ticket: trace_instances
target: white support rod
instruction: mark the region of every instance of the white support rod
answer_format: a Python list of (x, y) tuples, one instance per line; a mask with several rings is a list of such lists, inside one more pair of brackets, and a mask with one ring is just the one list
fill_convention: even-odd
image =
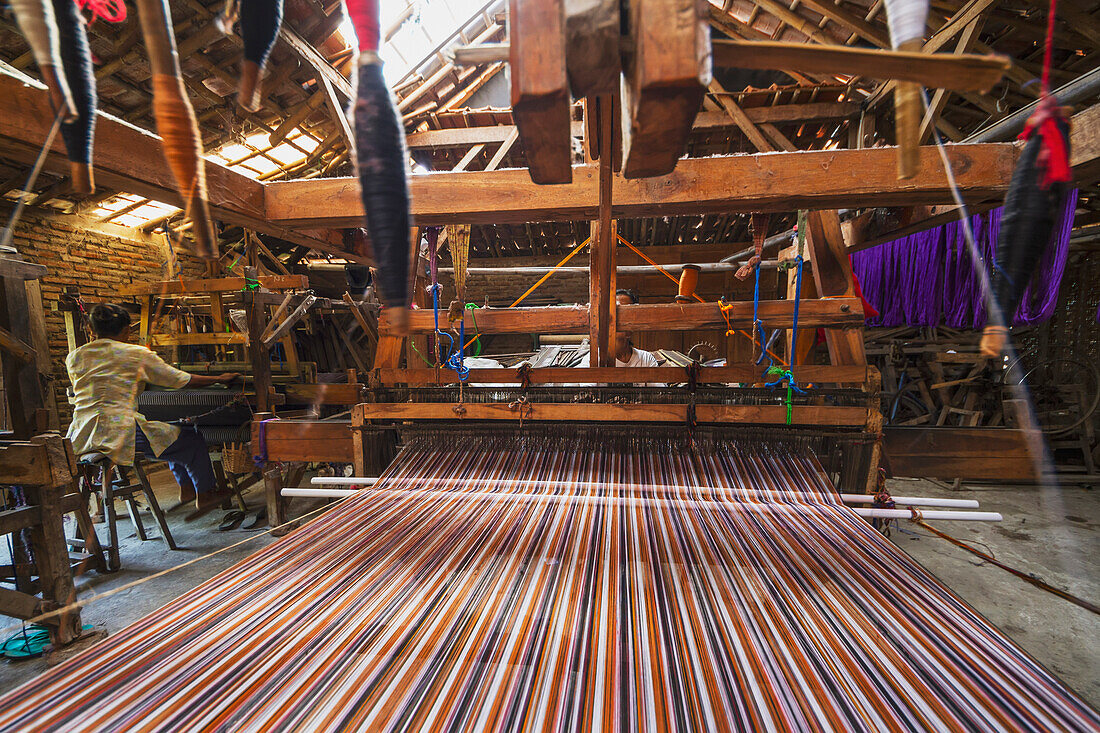
[[(794, 505), (725, 501), (640, 498), (634, 497), (613, 497), (549, 494), (414, 490), (380, 490), (371, 490), (371, 495), (399, 498), (413, 496), (423, 499), (486, 499), (498, 501), (515, 501), (528, 500), (534, 502), (596, 504), (634, 507), (667, 506), (682, 508), (714, 506), (728, 506), (749, 511), (776, 509), (781, 510)], [(921, 511), (921, 519), (933, 520), (1002, 521), (1000, 513), (940, 510)], [(331, 498), (346, 498), (361, 492), (353, 490), (296, 488), (291, 487), (282, 489), (282, 496), (303, 496)], [(903, 519), (912, 517), (911, 511), (902, 509), (852, 508), (853, 512), (863, 518)], [(816, 505), (823, 510), (827, 505)]]
[[(477, 481), (478, 486), (488, 488), (511, 488), (517, 486), (543, 486), (557, 488), (604, 488), (607, 483), (585, 482), (494, 479), (487, 481)], [(961, 509), (978, 508), (979, 504), (977, 500), (925, 497), (893, 496), (895, 504), (907, 506), (924, 506)], [(377, 482), (378, 478), (354, 477), (313, 477), (310, 482), (315, 486), (372, 486)], [(618, 484), (617, 489), (656, 491), (682, 491), (686, 490), (719, 491), (727, 491), (721, 487), (674, 485)], [(465, 479), (414, 478), (401, 480), (403, 485), (411, 483), (431, 483), (435, 485), (454, 485), (471, 483)], [(844, 503), (857, 504), (874, 504), (875, 496), (866, 494), (839, 494), (840, 498)], [(761, 491), (756, 493), (767, 495), (772, 494), (781, 497), (788, 496), (780, 492)]]

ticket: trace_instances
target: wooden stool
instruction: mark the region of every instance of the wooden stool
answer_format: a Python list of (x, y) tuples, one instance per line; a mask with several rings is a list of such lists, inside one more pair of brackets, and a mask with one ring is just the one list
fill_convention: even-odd
[[(109, 540), (107, 545), (109, 570), (117, 570), (120, 566), (117, 521), (114, 503), (116, 499), (125, 499), (130, 517), (140, 541), (149, 540), (139, 514), (134, 495), (139, 491), (143, 493), (161, 530), (161, 536), (171, 550), (178, 549), (164, 515), (152, 489), (140, 459), (136, 459), (132, 468), (137, 478), (137, 483), (131, 483), (127, 467), (115, 464), (106, 455), (92, 453), (80, 457), (81, 482), (81, 494), (86, 500), (94, 493), (100, 493), (108, 526)], [(118, 486), (113, 478), (118, 475)], [(98, 471), (98, 486), (95, 480)]]

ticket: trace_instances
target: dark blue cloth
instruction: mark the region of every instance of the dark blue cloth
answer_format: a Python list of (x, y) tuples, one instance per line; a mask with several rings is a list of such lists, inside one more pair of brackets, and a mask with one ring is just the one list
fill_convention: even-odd
[(216, 490), (217, 482), (206, 443), (199, 432), (193, 426), (183, 425), (179, 438), (158, 456), (154, 454), (148, 440), (139, 427), (136, 427), (135, 449), (137, 454), (143, 455), (147, 458), (167, 462), (182, 491), (186, 493), (193, 489), (198, 495)]

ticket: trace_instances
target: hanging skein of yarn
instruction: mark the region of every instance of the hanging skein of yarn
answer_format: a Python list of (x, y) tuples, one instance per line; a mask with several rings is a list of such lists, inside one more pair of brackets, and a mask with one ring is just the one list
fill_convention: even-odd
[[(895, 126), (898, 149), (898, 179), (906, 179), (915, 176), (919, 169), (920, 128), (922, 117), (921, 89), (918, 83), (898, 81), (895, 87)], [(892, 47), (899, 51), (921, 51), (929, 8), (929, 0), (886, 0), (886, 9)]]
[(982, 353), (988, 356), (1001, 356), (1007, 344), (1008, 324), (1018, 309), (1039, 262), (1050, 243), (1072, 176), (1069, 164), (1069, 124), (1063, 116), (1053, 96), (1044, 96), (1020, 137), (1027, 141), (1013, 174), (1005, 200), (995, 264), (991, 279), (992, 293), (1004, 320), (998, 324), (991, 318), (984, 329), (981, 344)]
[[(60, 59), (77, 118), (63, 123), (61, 131), (70, 164), (71, 186), (74, 193), (87, 194), (94, 192), (93, 145), (98, 100), (90, 47), (85, 23), (77, 4), (70, 0), (52, 0), (60, 40)], [(125, 18), (124, 4), (120, 15)]]
[(154, 98), (153, 110), (158, 132), (162, 139), (166, 158), (175, 179), (185, 212), (193, 223), (192, 229), (195, 240), (195, 252), (199, 257), (212, 258), (216, 256), (216, 239), (208, 205), (201, 138), (194, 113), (183, 84), (167, 0), (136, 0), (143, 34), (151, 67)]
[(466, 298), (466, 283), (469, 253), (470, 225), (446, 225), (446, 237), (448, 246), (452, 259), (455, 284), (458, 300), (465, 304)]
[(231, 1), (219, 19), (219, 27), (227, 33), (235, 18), (239, 17), (240, 31), (244, 49), (240, 77), (238, 96), (238, 104), (248, 112), (256, 112), (262, 107), (262, 77), (265, 66), (280, 31), (283, 17), (283, 0), (240, 0), (239, 4)]
[(384, 304), (391, 308), (390, 324), (401, 332), (405, 326), (409, 301), (408, 280), (410, 250), (408, 236), (410, 219), (404, 127), (383, 74), (377, 51), (380, 42), (377, 0), (347, 0), (348, 13), (354, 24), (359, 46), (357, 97), (354, 106), (357, 169), (370, 239), (377, 268), (377, 281)]
[(73, 121), (77, 115), (70, 88), (65, 77), (61, 61), (59, 33), (52, 2), (48, 0), (11, 0), (11, 7), (21, 31), (30, 48), (41, 75), (49, 90), (51, 101), (55, 112), (63, 117), (63, 121)]

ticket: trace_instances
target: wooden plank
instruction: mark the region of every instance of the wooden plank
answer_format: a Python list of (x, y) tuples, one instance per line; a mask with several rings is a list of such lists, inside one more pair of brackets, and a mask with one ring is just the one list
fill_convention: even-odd
[[(464, 315), (467, 336), (479, 332), (488, 334), (509, 333), (588, 333), (589, 315), (587, 308), (575, 306), (520, 308), (505, 309), (481, 308), (473, 316), (468, 310)], [(432, 311), (420, 309), (409, 312), (409, 333), (434, 333), (434, 315)], [(393, 334), (387, 323), (382, 320), (379, 330), (383, 337)], [(474, 317), (478, 323), (474, 327)]]
[(48, 274), (49, 270), (45, 266), (8, 257), (0, 257), (0, 277), (11, 278), (18, 278), (26, 280), (33, 280), (38, 279)]
[[(896, 153), (892, 147), (724, 156), (681, 160), (672, 175), (636, 180), (614, 179), (612, 216), (616, 219), (711, 213), (788, 212), (794, 209), (852, 208), (949, 204), (953, 199), (937, 149), (928, 146), (921, 150), (921, 173), (905, 181), (896, 180)], [(411, 175), (412, 212), (418, 225), (442, 225), (450, 223), (496, 224), (595, 219), (598, 207), (598, 174), (596, 165), (575, 166), (572, 183), (546, 187), (533, 184), (523, 170), (418, 174)], [(267, 214), (273, 222), (305, 226), (360, 226), (364, 214), (355, 178), (328, 178), (268, 183), (265, 187)], [(1012, 143), (948, 146), (946, 150), (965, 201), (978, 202), (1003, 198), (1019, 153)]]
[(946, 88), (963, 91), (986, 92), (1004, 76), (1010, 65), (1007, 57), (970, 54), (941, 54), (858, 48), (835, 45), (814, 45), (798, 42), (715, 40), (713, 46), (714, 66), (744, 69), (790, 69), (821, 74), (836, 74), (916, 82), (930, 88)]
[(1025, 431), (1004, 428), (900, 427), (888, 427), (884, 429), (886, 458), (892, 475), (944, 479), (1011, 481), (1033, 481), (1037, 479)]
[[(475, 316), (468, 312), (464, 314), (467, 335), (479, 332), (487, 334), (520, 333), (587, 334), (590, 326), (588, 309), (576, 306), (527, 307), (478, 309)], [(717, 303), (624, 304), (617, 307), (617, 327), (625, 331), (667, 331), (690, 330), (727, 326), (726, 318)], [(808, 328), (831, 326), (855, 326), (863, 323), (862, 306), (860, 299), (839, 297), (822, 300), (804, 300), (800, 305), (799, 324)], [(790, 327), (793, 322), (793, 301), (760, 301), (759, 314), (768, 327)], [(726, 315), (734, 328), (746, 328), (752, 325), (753, 302), (734, 302)], [(409, 332), (422, 334), (434, 332), (434, 316), (430, 310), (418, 310), (409, 313)], [(380, 330), (384, 337), (391, 332), (389, 327), (383, 322)]]
[(5, 511), (0, 511), (0, 536), (1, 536), (30, 527), (39, 521), (41, 516), (40, 509), (36, 506), (27, 506), (19, 508)]
[[(10, 355), (21, 362), (28, 363), (34, 360), (37, 366), (37, 353), (35, 349), (25, 342), (4, 328), (0, 328), (0, 350)], [(4, 358), (0, 355), (0, 359)]]
[[(812, 102), (800, 104), (785, 104), (774, 106), (748, 107), (743, 109), (746, 116), (753, 124), (822, 121), (848, 118), (858, 114), (860, 110), (859, 105), (851, 102)], [(507, 139), (514, 129), (514, 125), (503, 124), (472, 127), (464, 127), (416, 131), (407, 135), (406, 144), (409, 149), (439, 149), (479, 145), (498, 144)], [(696, 116), (693, 133), (711, 132), (732, 129), (737, 126), (725, 113), (702, 111)], [(571, 125), (572, 138), (583, 138), (583, 123), (574, 121)]]
[[(12, 278), (0, 278), (0, 329), (9, 334), (8, 343), (15, 353), (22, 353), (26, 358), (0, 358), (9, 423), (8, 427), (16, 438), (29, 438), (45, 429), (48, 418), (44, 410), (45, 396), (33, 350), (25, 344), (31, 339), (30, 312), (24, 280)], [(23, 349), (30, 349), (30, 353), (25, 353)]]
[[(464, 411), (457, 412), (453, 403), (364, 403), (353, 407), (353, 424), (372, 419), (393, 420), (447, 420), (456, 421), (499, 420), (605, 422), (653, 422), (686, 423), (689, 405), (684, 404), (616, 404), (554, 403), (531, 403), (522, 407), (501, 403), (467, 403), (462, 406)], [(782, 405), (723, 405), (701, 404), (695, 407), (697, 423), (786, 424), (786, 407)], [(863, 426), (867, 422), (868, 410), (860, 407), (794, 406), (791, 425)]]
[(288, 384), (281, 388), (287, 399), (287, 404), (336, 405), (351, 405), (362, 401), (362, 385), (356, 384)]
[(153, 334), (148, 337), (147, 344), (152, 347), (186, 346), (199, 345), (229, 345), (246, 344), (248, 340), (245, 334), (233, 332), (214, 333), (210, 332), (196, 332), (194, 333), (181, 333)]
[(634, 45), (624, 62), (621, 99), (623, 152), (622, 175), (627, 178), (643, 178), (668, 174), (676, 167), (678, 159), (685, 154), (688, 139), (707, 86), (711, 80), (710, 37), (702, 3), (673, 0), (633, 0), (628, 4), (627, 35)]
[(509, 27), (511, 91), (512, 112), (527, 159), (531, 181), (537, 184), (557, 184), (570, 182), (572, 156), (570, 124), (570, 99), (566, 67), (563, 0), (509, 0)]
[[(738, 300), (724, 316), (718, 303), (652, 304), (622, 305), (618, 307), (618, 326), (625, 331), (669, 331), (692, 330), (727, 326), (726, 315), (733, 328), (751, 328), (753, 321), (753, 302)], [(854, 326), (863, 324), (862, 305), (860, 299), (840, 297), (818, 300), (804, 300), (800, 303), (799, 326), (810, 328), (829, 326)], [(793, 301), (760, 301), (758, 314), (768, 328), (789, 328), (793, 323)]]
[[(687, 369), (673, 366), (624, 368), (575, 368), (555, 367), (530, 369), (526, 374), (530, 384), (665, 384), (669, 385), (687, 383)], [(801, 365), (794, 368), (795, 376), (801, 384), (863, 384), (867, 378), (867, 368), (855, 366)], [(450, 370), (415, 368), (411, 369), (377, 369), (375, 374), (379, 382), (384, 385), (405, 384), (412, 386), (423, 386), (452, 383), (457, 380)], [(701, 367), (697, 379), (697, 383), (714, 384), (753, 383), (759, 380), (765, 368), (754, 364), (742, 364), (726, 367)], [(521, 381), (516, 369), (470, 369), (468, 384), (490, 384), (519, 385)], [(329, 387), (347, 385), (323, 385)]]
[[(247, 283), (245, 277), (229, 277), (194, 280), (173, 280), (150, 283), (136, 283), (120, 286), (117, 292), (121, 295), (150, 295), (161, 296), (208, 293), (221, 293), (241, 291), (245, 289)], [(259, 276), (257, 280), (263, 289), (273, 290), (308, 289), (308, 277), (304, 275), (274, 275), (272, 276)]]
[(253, 452), (263, 456), (265, 446), (268, 460), (272, 462), (295, 462), (326, 461), (351, 463), (353, 459), (352, 423), (345, 421), (293, 420), (275, 420), (266, 421), (264, 428), (266, 439), (262, 445), (259, 436), (259, 421), (254, 421), (252, 427), (252, 438)]
[(43, 609), (41, 600), (35, 596), (6, 588), (0, 586), (0, 614), (23, 620), (31, 619), (42, 613)]

